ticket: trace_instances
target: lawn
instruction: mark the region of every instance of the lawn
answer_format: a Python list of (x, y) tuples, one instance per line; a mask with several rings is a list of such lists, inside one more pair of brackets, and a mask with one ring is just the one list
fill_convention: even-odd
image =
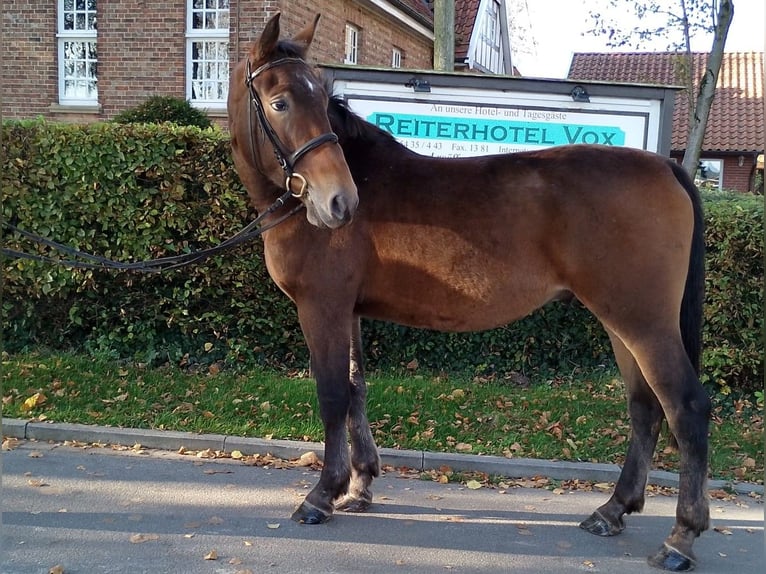
[[(203, 370), (177, 366), (154, 368), (83, 355), (59, 353), (32, 353), (2, 356), (3, 417), (27, 419), (315, 441), (323, 439), (313, 381), (302, 373), (280, 373), (269, 370), (220, 369), (216, 364)], [(422, 373), (415, 370), (402, 373), (372, 373), (368, 378), (368, 416), (378, 446), (532, 458), (622, 463), (630, 430), (622, 382), (613, 372), (601, 371), (561, 379), (529, 380), (521, 376), (504, 378)], [(764, 482), (763, 417), (759, 409), (748, 401), (718, 397), (710, 430), (711, 449), (710, 472), (711, 478)], [(661, 437), (653, 467), (677, 472), (678, 456)]]

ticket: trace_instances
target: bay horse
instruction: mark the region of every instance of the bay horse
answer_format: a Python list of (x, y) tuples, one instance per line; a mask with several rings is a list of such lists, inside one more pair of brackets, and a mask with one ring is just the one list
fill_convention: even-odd
[[(280, 39), (279, 13), (272, 18), (232, 74), (228, 102), (229, 125), (234, 163), (255, 208), (285, 220), (263, 234), (265, 260), (271, 278), (295, 304), (308, 348), (325, 436), (324, 465), (318, 482), (291, 516), (298, 522), (317, 525), (330, 519), (335, 509), (363, 511), (372, 504), (371, 482), (381, 469), (377, 449), (368, 424), (359, 317), (374, 318), (422, 328), (456, 331), (484, 330), (507, 324), (560, 297), (575, 297), (596, 316), (607, 331), (626, 387), (632, 432), (625, 463), (612, 496), (579, 526), (594, 534), (608, 537), (624, 530), (623, 515), (643, 510), (648, 471), (664, 418), (680, 449), (680, 481), (675, 526), (649, 564), (678, 572), (694, 568), (693, 541), (710, 526), (706, 486), (710, 400), (699, 381), (704, 264), (703, 221), (699, 194), (686, 173), (672, 161), (648, 152), (624, 148), (575, 145), (513, 154), (451, 159), (424, 157), (409, 150), (387, 133), (356, 116), (337, 98), (330, 98), (323, 80), (305, 60), (319, 17), (291, 39)], [(306, 217), (285, 217), (298, 207), (305, 207)]]

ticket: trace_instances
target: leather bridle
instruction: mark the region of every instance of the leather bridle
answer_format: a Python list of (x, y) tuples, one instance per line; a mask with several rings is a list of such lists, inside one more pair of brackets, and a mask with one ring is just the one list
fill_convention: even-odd
[[(251, 109), (255, 109), (259, 127), (270, 141), (276, 158), (286, 177), (285, 182), (285, 187), (295, 198), (301, 198), (306, 193), (308, 186), (306, 179), (294, 169), (297, 163), (308, 153), (326, 143), (338, 143), (338, 136), (332, 132), (322, 134), (306, 142), (291, 153), (287, 151), (285, 146), (268, 120), (265, 113), (263, 104), (254, 84), (254, 80), (265, 71), (278, 66), (289, 64), (299, 64), (306, 65), (305, 61), (299, 58), (285, 57), (263, 64), (251, 72), (251, 61), (247, 62), (245, 82), (250, 94), (251, 104), (248, 115), (251, 139), (251, 150), (257, 166), (257, 161), (255, 136), (250, 113)], [(297, 193), (292, 191), (293, 180), (300, 180), (300, 189)]]

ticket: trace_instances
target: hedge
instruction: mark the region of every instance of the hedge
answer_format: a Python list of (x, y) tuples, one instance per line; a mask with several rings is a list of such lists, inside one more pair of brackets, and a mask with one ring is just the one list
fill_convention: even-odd
[[(159, 257), (213, 245), (234, 234), (253, 217), (243, 189), (233, 169), (227, 136), (219, 131), (169, 125), (122, 125), (101, 122), (85, 126), (28, 121), (3, 124), (2, 214), (6, 221), (85, 251), (124, 261)], [(2, 306), (3, 334), (8, 351), (41, 347), (83, 350), (146, 362), (199, 363), (222, 361), (246, 365), (252, 362), (278, 367), (305, 367), (308, 356), (291, 302), (271, 283), (262, 261), (262, 243), (257, 241), (178, 271), (149, 275), (97, 270), (80, 270), (29, 260), (4, 260), (5, 285)], [(474, 334), (444, 334), (366, 320), (364, 327), (367, 363), (370, 368), (401, 367), (415, 360), (422, 369), (470, 371), (502, 375), (514, 371), (569, 372), (612, 364), (607, 338), (598, 323), (578, 304), (556, 303), (508, 327)], [(762, 357), (763, 204), (757, 200), (726, 196), (707, 199), (708, 287), (704, 341), (705, 381), (718, 391), (751, 391), (761, 387)], [(3, 242), (13, 249), (24, 244), (16, 234), (3, 231)]]

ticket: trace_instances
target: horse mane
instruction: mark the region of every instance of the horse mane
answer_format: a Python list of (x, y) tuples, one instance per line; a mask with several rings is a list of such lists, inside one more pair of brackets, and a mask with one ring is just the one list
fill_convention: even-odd
[(391, 134), (366, 121), (351, 110), (342, 96), (335, 95), (330, 97), (328, 107), (328, 115), (333, 130), (341, 142), (349, 140), (359, 140), (369, 145), (400, 145)]

